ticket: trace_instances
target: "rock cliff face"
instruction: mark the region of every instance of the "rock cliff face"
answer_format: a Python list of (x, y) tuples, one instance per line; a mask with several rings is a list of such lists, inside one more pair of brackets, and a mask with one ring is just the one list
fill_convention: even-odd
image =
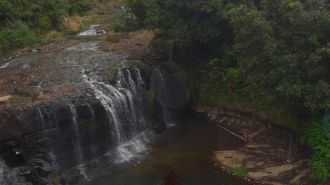
[(106, 173), (117, 165), (131, 160), (147, 149), (146, 145), (150, 142), (151, 134), (150, 116), (147, 112), (144, 98), (148, 83), (148, 67), (138, 60), (128, 60), (126, 56), (100, 51), (98, 42), (86, 42), (50, 52), (32, 52), (9, 60), (0, 67), (0, 97), (9, 97), (0, 102), (0, 185), (53, 184), (65, 184), (82, 179), (86, 180)]

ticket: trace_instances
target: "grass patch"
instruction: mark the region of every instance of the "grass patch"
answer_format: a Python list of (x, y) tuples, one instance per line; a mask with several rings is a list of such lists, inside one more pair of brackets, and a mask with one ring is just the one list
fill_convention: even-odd
[(68, 30), (73, 29), (77, 30), (73, 20), (67, 24), (68, 26), (63, 25), (64, 18), (78, 15), (80, 16), (87, 12), (91, 7), (91, 0), (81, 0), (77, 1), (69, 0), (56, 1), (52, 0), (34, 1), (30, 0), (22, 1), (1, 0), (0, 3), (0, 26), (0, 59), (9, 56), (14, 50), (30, 46), (36, 46), (36, 44), (41, 44), (50, 41), (56, 40), (64, 36), (60, 33), (64, 33)]
[(246, 169), (242, 167), (233, 167), (235, 168), (230, 168), (229, 167), (228, 172), (236, 176), (242, 177), (246, 177), (248, 173), (247, 169)]
[(105, 41), (113, 43), (116, 43), (122, 40), (122, 39), (126, 39), (128, 38), (128, 34), (120, 33), (109, 32), (106, 34), (106, 38)]

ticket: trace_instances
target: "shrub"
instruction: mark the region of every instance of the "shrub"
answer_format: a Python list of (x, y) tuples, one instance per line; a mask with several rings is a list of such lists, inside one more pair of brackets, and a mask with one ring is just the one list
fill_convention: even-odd
[(246, 177), (248, 173), (247, 169), (246, 169), (242, 167), (234, 167), (236, 168), (231, 168), (227, 171), (230, 171), (228, 172), (236, 176), (242, 177)]
[(18, 23), (18, 24), (8, 27), (2, 28), (0, 31), (0, 44), (1, 42), (0, 49), (0, 57), (2, 57), (7, 53), (12, 50), (16, 48), (22, 47), (26, 47), (26, 46), (35, 44), (37, 41), (37, 37), (34, 31), (31, 30), (28, 26), (23, 23)]
[(330, 125), (324, 124), (323, 125), (318, 122), (312, 124), (306, 128), (305, 133), (304, 139), (307, 143), (312, 149), (312, 157), (310, 160), (310, 164), (313, 172), (313, 176), (315, 180), (322, 182), (325, 182), (330, 176), (330, 139), (326, 131)]
[(67, 13), (68, 11), (70, 15), (72, 15), (76, 14), (81, 15), (85, 12), (91, 8), (91, 0), (78, 0), (80, 1), (74, 0), (68, 0), (68, 4)]
[(61, 23), (63, 16), (68, 15), (78, 14), (80, 15), (87, 11), (91, 6), (91, 0), (27, 0), (23, 1), (1, 0), (0, 1), (0, 58), (3, 57), (12, 50), (30, 45), (36, 43), (46, 31), (53, 30), (61, 30)]

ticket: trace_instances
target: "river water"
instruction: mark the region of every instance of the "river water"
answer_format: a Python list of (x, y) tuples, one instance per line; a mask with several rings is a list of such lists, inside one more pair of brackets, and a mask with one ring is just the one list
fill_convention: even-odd
[(84, 185), (180, 185), (247, 185), (247, 183), (229, 177), (223, 174), (217, 169), (214, 166), (211, 159), (213, 151), (221, 149), (231, 148), (240, 145), (239, 141), (228, 134), (218, 129), (202, 115), (188, 114), (179, 118), (174, 127), (167, 128), (164, 133), (156, 137), (149, 151), (142, 160), (137, 161), (122, 168), (105, 177), (85, 183)]

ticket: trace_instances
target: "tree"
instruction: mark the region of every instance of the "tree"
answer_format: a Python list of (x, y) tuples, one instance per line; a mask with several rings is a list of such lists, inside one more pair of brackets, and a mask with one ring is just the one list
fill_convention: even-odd
[[(158, 38), (180, 44), (184, 47), (199, 46), (198, 52), (186, 53), (186, 56), (195, 55), (194, 59), (199, 61), (199, 66), (193, 66), (198, 75), (195, 82), (199, 89), (202, 103), (238, 103), (257, 111), (261, 111), (269, 114), (275, 119), (286, 120), (302, 126), (315, 120), (320, 120), (324, 111), (330, 107), (330, 17), (329, 1), (324, 0), (212, 0), (208, 1), (196, 0), (189, 1), (161, 0), (126, 0), (126, 5), (140, 26), (159, 30)], [(315, 179), (324, 180), (330, 176), (330, 169), (324, 164), (318, 168), (319, 163), (328, 159), (330, 154), (328, 150), (324, 150), (328, 145), (330, 138), (324, 137), (325, 141), (320, 144), (310, 143), (315, 152), (312, 161)], [(308, 138), (313, 141), (313, 136)]]

